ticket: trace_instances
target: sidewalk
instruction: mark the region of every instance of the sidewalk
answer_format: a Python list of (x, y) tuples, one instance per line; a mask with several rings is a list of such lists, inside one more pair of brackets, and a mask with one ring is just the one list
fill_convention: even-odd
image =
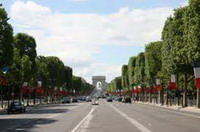
[(199, 113), (200, 115), (200, 108), (192, 107), (191, 106), (183, 108), (182, 106), (175, 106), (177, 105), (168, 106), (170, 105), (166, 106), (168, 105), (155, 104), (157, 103), (153, 104), (155, 103), (145, 102), (134, 102), (136, 103), (146, 105), (154, 106), (168, 109), (177, 110), (187, 112)]

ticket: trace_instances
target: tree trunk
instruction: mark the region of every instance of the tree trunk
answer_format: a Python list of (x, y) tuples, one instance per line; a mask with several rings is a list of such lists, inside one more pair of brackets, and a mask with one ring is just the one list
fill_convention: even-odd
[(187, 107), (188, 106), (187, 101), (187, 87), (188, 83), (187, 79), (188, 79), (187, 73), (185, 73), (185, 77), (184, 82), (185, 80), (184, 85), (185, 83), (184, 87), (183, 100), (183, 107)]
[(197, 108), (200, 108), (200, 89), (198, 87), (197, 92)]
[(3, 87), (1, 87), (1, 106), (3, 109)]
[(166, 105), (168, 105), (168, 90), (167, 88), (166, 99)]

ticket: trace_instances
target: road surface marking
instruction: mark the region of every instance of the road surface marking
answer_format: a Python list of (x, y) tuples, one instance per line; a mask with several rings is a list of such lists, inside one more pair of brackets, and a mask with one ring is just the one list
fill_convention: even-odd
[(110, 104), (109, 104), (112, 108), (126, 119), (132, 124), (138, 128), (141, 132), (151, 132), (151, 131), (137, 121), (132, 118), (131, 118), (126, 114), (122, 112), (118, 109)]
[(76, 132), (80, 126), (84, 123), (85, 125), (85, 120), (87, 122), (86, 125), (88, 123), (89, 126), (89, 122), (90, 122), (92, 118), (92, 114), (95, 110), (97, 107), (93, 107), (89, 113), (87, 113), (89, 114), (85, 116), (79, 123), (71, 132)]

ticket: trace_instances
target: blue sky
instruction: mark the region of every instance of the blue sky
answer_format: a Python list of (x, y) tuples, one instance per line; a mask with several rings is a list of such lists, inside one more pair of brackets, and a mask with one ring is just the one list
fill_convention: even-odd
[(39, 55), (54, 55), (60, 57), (66, 65), (73, 67), (75, 74), (83, 76), (86, 80), (91, 81), (91, 76), (96, 75), (106, 75), (109, 81), (115, 77), (120, 75), (120, 69), (123, 64), (127, 64), (130, 57), (135, 56), (140, 52), (144, 51), (145, 44), (147, 44), (152, 41), (160, 40), (162, 28), (167, 17), (172, 14), (174, 8), (177, 8), (186, 4), (187, 0), (1, 0), (1, 2), (6, 9), (10, 18), (10, 21), (13, 26), (15, 33), (20, 32), (24, 32), (34, 36), (37, 42), (37, 50)]
[[(180, 6), (180, 3), (185, 1), (187, 0), (88, 0), (81, 2), (73, 2), (73, 0), (31, 0), (33, 1), (40, 4), (44, 6), (48, 6), (50, 8), (55, 11), (58, 11), (64, 13), (98, 13), (103, 14), (112, 13), (118, 11), (118, 9), (122, 7), (139, 8), (146, 8), (165, 7), (172, 7), (176, 8)], [(17, 0), (1, 0), (4, 2), (2, 2), (6, 8), (8, 8)], [(31, 1), (29, 0), (20, 0), (23, 1)]]

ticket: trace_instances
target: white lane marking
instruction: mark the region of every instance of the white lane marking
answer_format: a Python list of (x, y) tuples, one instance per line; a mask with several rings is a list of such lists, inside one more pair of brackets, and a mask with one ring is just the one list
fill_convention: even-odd
[(87, 118), (91, 117), (93, 116), (91, 116), (93, 112), (94, 112), (97, 107), (93, 107), (89, 113), (82, 119), (79, 123), (71, 132), (76, 132), (81, 125), (82, 125), (86, 120), (91, 121)]
[(141, 132), (151, 132), (151, 131), (137, 121), (132, 118), (131, 118), (126, 114), (122, 112), (115, 107), (110, 104), (109, 104), (112, 108), (126, 119), (132, 124), (138, 128)]
[(85, 132), (89, 126), (91, 121), (93, 117), (93, 115), (90, 115), (83, 123), (79, 128), (80, 129), (76, 131), (78, 132)]

